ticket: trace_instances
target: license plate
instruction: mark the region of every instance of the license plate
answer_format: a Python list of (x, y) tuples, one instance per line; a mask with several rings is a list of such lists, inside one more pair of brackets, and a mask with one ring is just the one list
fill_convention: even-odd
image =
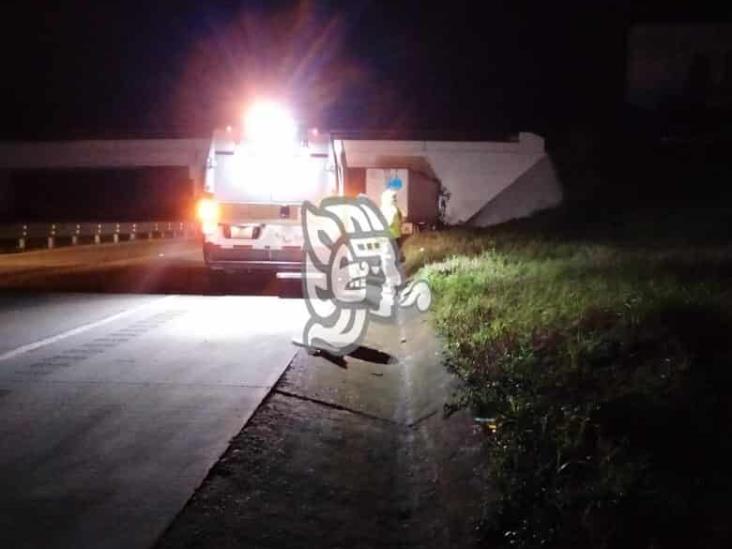
[(231, 238), (248, 239), (255, 239), (259, 237), (260, 231), (260, 227), (257, 225), (253, 225), (237, 226), (231, 225), (230, 230)]

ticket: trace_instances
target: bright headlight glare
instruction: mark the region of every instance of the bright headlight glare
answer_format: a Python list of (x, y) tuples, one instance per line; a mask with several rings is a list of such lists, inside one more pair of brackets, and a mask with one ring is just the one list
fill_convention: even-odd
[(286, 144), (294, 141), (297, 133), (297, 127), (293, 118), (286, 108), (274, 102), (268, 101), (263, 101), (254, 104), (245, 114), (244, 125), (247, 138), (254, 143), (269, 145)]

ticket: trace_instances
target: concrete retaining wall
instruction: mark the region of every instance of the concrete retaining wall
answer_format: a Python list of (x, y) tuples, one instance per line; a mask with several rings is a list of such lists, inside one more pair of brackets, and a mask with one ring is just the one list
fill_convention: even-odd
[(563, 192), (558, 180), (552, 161), (548, 156), (544, 156), (506, 188), (499, 193), (468, 221), (467, 225), (478, 227), (484, 227), (494, 225), (518, 218), (529, 216), (536, 212), (559, 205), (563, 198)]

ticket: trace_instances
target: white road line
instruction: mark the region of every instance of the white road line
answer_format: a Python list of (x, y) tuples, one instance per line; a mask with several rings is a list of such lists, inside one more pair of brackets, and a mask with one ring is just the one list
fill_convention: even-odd
[(109, 323), (119, 319), (133, 314), (150, 307), (175, 298), (175, 295), (170, 295), (131, 309), (126, 310), (102, 319), (89, 323), (80, 326), (64, 332), (15, 348), (0, 355), (0, 361), (8, 360), (17, 356), (51, 344)]

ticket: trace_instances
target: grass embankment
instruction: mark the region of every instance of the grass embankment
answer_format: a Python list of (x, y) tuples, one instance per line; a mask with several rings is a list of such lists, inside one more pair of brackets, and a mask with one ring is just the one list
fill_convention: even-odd
[(545, 218), (484, 231), (453, 230), (415, 235), (405, 245), (408, 271), (421, 269), (434, 291), (433, 317), (446, 345), (448, 365), (466, 382), (457, 404), (470, 406), (486, 427), (494, 494), (486, 504), (485, 533), (490, 546), (535, 547), (726, 547), (730, 543), (732, 500), (729, 384), (732, 377), (732, 334), (730, 278), (732, 271), (732, 248), (724, 242), (700, 244), (691, 240), (613, 240), (605, 236), (593, 238), (575, 223), (566, 224), (580, 239), (556, 227), (554, 213)]

